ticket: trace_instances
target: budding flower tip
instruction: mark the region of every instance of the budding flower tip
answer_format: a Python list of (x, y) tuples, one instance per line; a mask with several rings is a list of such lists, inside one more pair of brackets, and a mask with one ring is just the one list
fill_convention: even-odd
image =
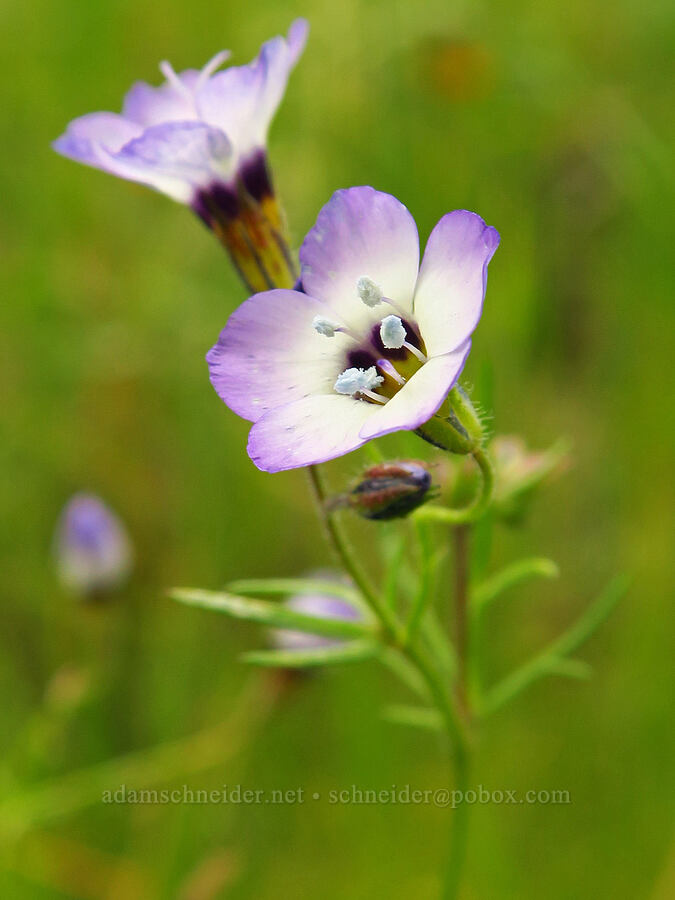
[(360, 480), (352, 489), (349, 495), (349, 504), (359, 515), (372, 520), (384, 520), (404, 517), (434, 496), (437, 492), (432, 484), (431, 474), (425, 463), (414, 460), (405, 460), (379, 463), (365, 470)]

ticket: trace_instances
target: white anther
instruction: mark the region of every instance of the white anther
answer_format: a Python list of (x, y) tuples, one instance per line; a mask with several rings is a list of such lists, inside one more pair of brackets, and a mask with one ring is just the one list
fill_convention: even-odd
[(371, 308), (377, 306), (382, 300), (383, 296), (381, 288), (368, 276), (362, 276), (357, 281), (356, 287), (358, 295), (364, 304)]
[(380, 327), (380, 337), (385, 348), (390, 349), (400, 349), (406, 341), (407, 333), (400, 317), (393, 315), (389, 315), (382, 320)]
[(326, 337), (333, 338), (336, 332), (342, 330), (340, 325), (322, 316), (318, 315), (313, 318), (312, 324), (313, 328), (320, 334)]
[(371, 366), (368, 370), (353, 367), (345, 370), (338, 377), (335, 383), (334, 388), (337, 393), (347, 395), (353, 395), (360, 392), (367, 392), (378, 386), (384, 381), (383, 377), (378, 375), (375, 366)]

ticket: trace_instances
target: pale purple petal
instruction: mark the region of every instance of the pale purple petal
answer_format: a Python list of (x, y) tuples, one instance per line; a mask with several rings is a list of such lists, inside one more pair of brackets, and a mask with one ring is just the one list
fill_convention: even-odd
[(192, 92), (197, 82), (200, 73), (195, 70), (187, 70), (177, 76), (185, 87), (184, 91), (169, 81), (157, 87), (141, 81), (135, 83), (125, 96), (122, 113), (126, 118), (139, 124), (144, 128), (170, 121), (186, 121), (199, 119)]
[(182, 202), (191, 202), (197, 188), (209, 186), (213, 181), (225, 181), (232, 172), (232, 152), (228, 138), (222, 131), (199, 122), (173, 122), (150, 127), (139, 137), (131, 141), (115, 154), (106, 154), (109, 161), (110, 170), (123, 177), (143, 182), (165, 193)]
[(434, 228), (426, 247), (415, 291), (414, 314), (429, 354), (436, 356), (455, 349), (471, 335), (480, 318), (487, 280), (487, 266), (499, 243), (499, 234), (494, 228), (488, 227), (480, 216), (464, 209), (446, 214)]
[(263, 471), (274, 472), (321, 463), (352, 451), (366, 443), (360, 433), (367, 420), (378, 409), (377, 405), (335, 394), (326, 394), (306, 398), (271, 410), (254, 424), (249, 435), (248, 449), (249, 455), (257, 467)]
[[(347, 621), (357, 621), (363, 618), (361, 612), (344, 600), (330, 595), (316, 594), (295, 595), (289, 598), (284, 605), (297, 612), (301, 612), (318, 618), (333, 619)], [(288, 650), (303, 650), (340, 645), (343, 641), (339, 639), (329, 638), (309, 633), (278, 629), (272, 632), (273, 642), (280, 648)]]
[(435, 414), (462, 371), (470, 349), (470, 341), (466, 341), (463, 346), (450, 353), (429, 359), (398, 392), (384, 406), (379, 408), (365, 423), (359, 435), (365, 440), (372, 439), (397, 430), (413, 430), (426, 422)]
[[(411, 310), (419, 260), (419, 240), (415, 222), (406, 207), (390, 194), (379, 192), (371, 187), (356, 187), (337, 191), (322, 210), (300, 249), (303, 289), (327, 302), (351, 324), (359, 328), (373, 319), (373, 310), (367, 308), (359, 298), (356, 287), (359, 277), (367, 276), (379, 286), (385, 296), (397, 303), (404, 312)], [(382, 304), (374, 309), (383, 316), (387, 314), (387, 308)]]
[(287, 39), (275, 37), (262, 46), (259, 56), (248, 65), (230, 67), (207, 80), (197, 92), (197, 102), (200, 116), (206, 121), (224, 130), (230, 137), (238, 159), (246, 157), (254, 150), (264, 147), (269, 126), (285, 91), (290, 73), (304, 47), (308, 26), (304, 20), (298, 20), (292, 25)]
[(315, 315), (332, 315), (321, 302), (303, 293), (280, 289), (254, 295), (246, 301), (231, 315), (216, 344), (207, 355), (211, 382), (219, 396), (236, 414), (255, 422), (270, 409), (321, 392), (332, 392), (334, 381), (343, 364), (348, 339), (340, 333), (329, 339), (317, 333), (312, 324)]
[(109, 171), (110, 166), (106, 157), (101, 154), (101, 148), (114, 153), (127, 143), (141, 134), (143, 129), (139, 125), (128, 120), (122, 116), (109, 112), (100, 112), (86, 115), (73, 120), (69, 125), (66, 132), (53, 143), (53, 148), (62, 155), (80, 162)]

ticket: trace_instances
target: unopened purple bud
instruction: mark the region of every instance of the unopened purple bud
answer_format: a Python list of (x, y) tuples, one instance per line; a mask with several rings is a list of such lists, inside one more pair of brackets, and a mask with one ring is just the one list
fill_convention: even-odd
[(433, 496), (431, 475), (425, 464), (419, 461), (405, 460), (378, 464), (367, 469), (347, 498), (349, 506), (365, 518), (376, 520), (382, 520), (405, 517)]
[(60, 516), (55, 535), (55, 552), (59, 577), (66, 587), (81, 594), (90, 596), (119, 586), (129, 575), (132, 564), (132, 548), (126, 530), (120, 521), (98, 497), (88, 494), (78, 493), (70, 500)]
[[(344, 600), (331, 595), (318, 593), (295, 595), (289, 598), (285, 603), (290, 609), (319, 618), (353, 621), (358, 620), (363, 617), (359, 611)], [(309, 633), (289, 630), (273, 630), (272, 635), (273, 641), (278, 648), (293, 651), (317, 649), (340, 645), (344, 641)]]

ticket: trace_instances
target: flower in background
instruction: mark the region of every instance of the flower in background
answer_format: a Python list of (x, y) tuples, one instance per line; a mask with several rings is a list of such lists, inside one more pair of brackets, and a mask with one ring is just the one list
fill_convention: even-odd
[(322, 210), (300, 249), (301, 290), (274, 290), (254, 295), (234, 312), (207, 358), (212, 385), (231, 410), (253, 422), (248, 444), (249, 455), (258, 468), (272, 472), (320, 463), (355, 450), (369, 440), (399, 430), (416, 430), (437, 414), (461, 373), (471, 346), (470, 337), (479, 320), (486, 288), (487, 266), (499, 243), (499, 234), (474, 213), (462, 210), (446, 214), (433, 229), (420, 267), (418, 230), (409, 211), (395, 197), (366, 186), (337, 191)]
[(495, 465), (495, 486), (493, 502), (496, 513), (507, 522), (515, 524), (521, 521), (527, 512), (531, 500), (537, 490), (549, 477), (562, 472), (569, 466), (569, 448), (566, 441), (561, 440), (545, 451), (530, 451), (520, 436), (498, 436), (492, 443), (491, 447)]
[(251, 290), (264, 290), (273, 286), (292, 286), (295, 279), (282, 214), (274, 196), (266, 155), (267, 132), (283, 96), (290, 73), (304, 48), (309, 26), (301, 18), (293, 23), (286, 38), (276, 37), (264, 43), (257, 58), (247, 65), (218, 69), (229, 58), (229, 51), (219, 53), (200, 71), (190, 69), (177, 74), (167, 61), (159, 67), (166, 80), (159, 88), (138, 81), (126, 95), (121, 115), (108, 112), (92, 113), (73, 120), (53, 147), (65, 156), (129, 180), (144, 184), (188, 205), (212, 228), (230, 252), (233, 262)]
[[(284, 604), (294, 611), (325, 619), (334, 619), (352, 621), (359, 621), (363, 617), (359, 611), (344, 600), (329, 594), (314, 593), (293, 595)], [(340, 645), (344, 641), (304, 632), (276, 629), (271, 632), (274, 644), (280, 649), (294, 651), (317, 649)]]
[(116, 587), (125, 581), (131, 571), (132, 561), (132, 550), (130, 540), (122, 523), (97, 496), (78, 492), (68, 503), (60, 516), (55, 535), (55, 552), (59, 577), (66, 587), (84, 595), (92, 596)]

